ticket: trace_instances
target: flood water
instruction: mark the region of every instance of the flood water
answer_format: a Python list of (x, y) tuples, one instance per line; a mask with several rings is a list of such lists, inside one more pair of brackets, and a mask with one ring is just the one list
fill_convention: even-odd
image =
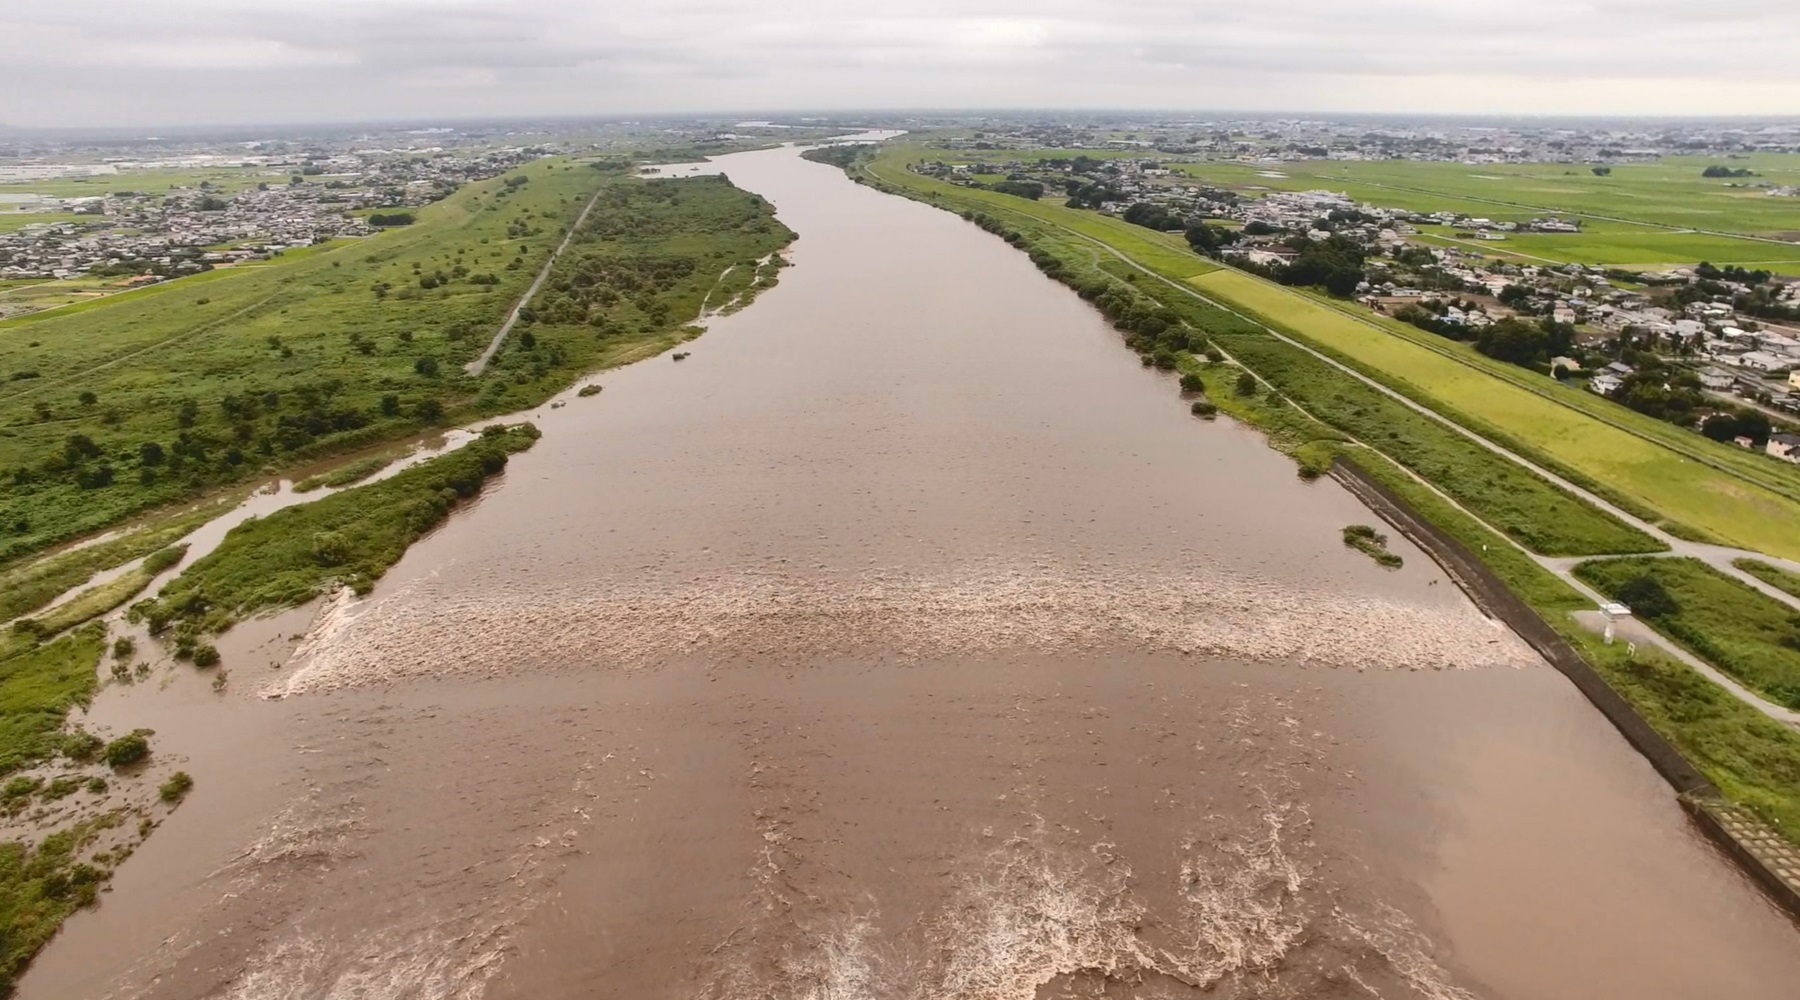
[(1250, 429), (1192, 419), (1170, 376), (1145, 370), (1097, 315), (1000, 241), (946, 213), (868, 190), (783, 148), (719, 160), (736, 184), (769, 197), (799, 237), (779, 286), (693, 343), (689, 360), (656, 359), (601, 377), (605, 392), (533, 414), (546, 434), (470, 509), (413, 549), (373, 594), (242, 626), (222, 645), (232, 680), (221, 697), (186, 676), (104, 699), (95, 712), (158, 728), (158, 752), (186, 756), (196, 791), (121, 872), (99, 909), (73, 919), (22, 983), (25, 998), (630, 998), (1000, 1000), (1063, 997), (1787, 998), (1800, 980), (1800, 935), (1690, 827), (1667, 789), (1569, 684), (1468, 602), (1420, 552), (1396, 538), (1405, 568), (1389, 572), (1340, 544), (1340, 528), (1374, 518), (1331, 481), (1307, 484)]

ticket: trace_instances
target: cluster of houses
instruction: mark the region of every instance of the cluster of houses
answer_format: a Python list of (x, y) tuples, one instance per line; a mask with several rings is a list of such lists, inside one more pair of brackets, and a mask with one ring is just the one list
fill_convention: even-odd
[(359, 212), (377, 208), (416, 207), (440, 199), (465, 182), (496, 176), (541, 154), (537, 149), (511, 148), (461, 155), (426, 152), (372, 150), (287, 158), (292, 162), (262, 164), (251, 187), (231, 194), (207, 182), (158, 193), (133, 191), (130, 171), (104, 174), (111, 192), (88, 197), (35, 200), (32, 212), (67, 211), (67, 220), (37, 223), (0, 236), (0, 279), (58, 279), (98, 273), (150, 281), (193, 274), (221, 264), (270, 257), (287, 249), (373, 232)]
[(1707, 154), (1723, 157), (1756, 152), (1800, 152), (1800, 128), (1791, 123), (1760, 125), (1702, 122), (1578, 127), (1565, 123), (1477, 125), (1446, 122), (1381, 122), (1286, 118), (1172, 116), (1147, 118), (1069, 115), (949, 121), (924, 118), (915, 123), (921, 127), (959, 126), (968, 129), (963, 137), (944, 141), (945, 148), (983, 150), (1044, 148), (1158, 151), (1171, 154), (1198, 154), (1216, 158), (1451, 161), (1475, 164), (1564, 163), (1580, 166), (1650, 162), (1664, 155)]

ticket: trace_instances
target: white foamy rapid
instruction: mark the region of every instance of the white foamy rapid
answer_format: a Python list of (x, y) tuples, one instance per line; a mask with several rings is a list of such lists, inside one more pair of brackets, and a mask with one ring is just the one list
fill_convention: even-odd
[(413, 678), (503, 676), (546, 666), (640, 666), (678, 654), (808, 656), (877, 648), (917, 657), (994, 651), (1063, 652), (1117, 644), (1259, 659), (1410, 669), (1526, 666), (1536, 659), (1514, 635), (1468, 605), (1416, 605), (1385, 597), (1315, 591), (1202, 574), (1158, 577), (1037, 568), (945, 578), (873, 572), (854, 579), (811, 580), (742, 573), (701, 576), (673, 583), (598, 583), (584, 588), (473, 590), (428, 578), (366, 603), (338, 596), (321, 613), (288, 674), (263, 689), (272, 697)]
[(1175, 913), (1158, 913), (1144, 898), (1171, 888), (1143, 885), (1107, 842), (1077, 852), (1049, 846), (1043, 828), (1020, 833), (963, 872), (942, 909), (925, 922), (923, 934), (884, 939), (876, 912), (797, 919), (780, 896), (766, 898), (768, 921), (742, 945), (723, 942), (717, 952), (731, 956), (699, 992), (699, 1000), (1035, 1000), (1048, 988), (1084, 981), (1150, 988), (1148, 995), (1207, 995), (1229, 983), (1232, 996), (1307, 997), (1349, 983), (1369, 998), (1475, 1000), (1475, 995), (1453, 984), (1431, 954), (1430, 944), (1401, 910), (1380, 902), (1350, 904), (1323, 878), (1310, 850), (1310, 819), (1295, 805), (1270, 805), (1263, 815), (1239, 829), (1221, 820), (1222, 829), (1182, 845)]

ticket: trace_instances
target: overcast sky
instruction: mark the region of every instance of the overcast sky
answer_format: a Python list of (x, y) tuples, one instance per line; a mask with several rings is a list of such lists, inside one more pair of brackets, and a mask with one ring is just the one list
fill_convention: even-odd
[(370, 119), (875, 108), (1049, 107), (1581, 114), (1800, 114), (1800, 0), (1066, 0), (315, 0), (4, 0), (0, 12), (0, 123), (23, 126), (302, 122)]

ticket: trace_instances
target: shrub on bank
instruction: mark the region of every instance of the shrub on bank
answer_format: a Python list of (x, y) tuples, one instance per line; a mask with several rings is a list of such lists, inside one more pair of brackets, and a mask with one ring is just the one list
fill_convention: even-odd
[(115, 769), (126, 767), (140, 762), (149, 755), (150, 745), (148, 739), (150, 730), (138, 730), (116, 739), (106, 745), (104, 759), (109, 766)]

